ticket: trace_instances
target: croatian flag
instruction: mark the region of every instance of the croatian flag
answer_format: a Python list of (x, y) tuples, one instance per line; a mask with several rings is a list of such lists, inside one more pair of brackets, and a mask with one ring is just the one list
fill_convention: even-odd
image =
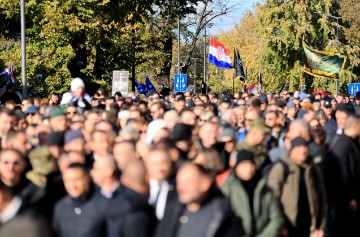
[(209, 62), (212, 63), (217, 66), (223, 68), (233, 68), (230, 57), (230, 50), (226, 49), (222, 43), (218, 41), (211, 37), (210, 38), (209, 57)]
[(8, 78), (9, 82), (7, 83), (12, 86), (15, 84), (16, 79), (13, 73), (13, 65), (11, 65), (1, 73), (7, 78)]
[(135, 85), (137, 89), (139, 94), (146, 94), (147, 92), (146, 85), (142, 83), (137, 80), (135, 80)]
[(155, 93), (156, 89), (150, 80), (147, 74), (146, 76), (146, 86), (148, 93), (147, 97), (148, 96), (150, 96), (154, 91)]

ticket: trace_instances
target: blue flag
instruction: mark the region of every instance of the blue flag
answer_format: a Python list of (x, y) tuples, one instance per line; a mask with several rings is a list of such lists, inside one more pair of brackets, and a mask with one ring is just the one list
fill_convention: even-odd
[(137, 89), (139, 94), (146, 94), (147, 92), (147, 90), (146, 85), (141, 82), (140, 82), (137, 80), (135, 80), (135, 85)]
[(8, 78), (9, 82), (7, 83), (12, 86), (15, 84), (16, 79), (13, 73), (13, 65), (11, 65), (1, 73), (7, 78)]
[(146, 87), (149, 93), (152, 93), (156, 91), (156, 89), (150, 80), (147, 74), (146, 77)]

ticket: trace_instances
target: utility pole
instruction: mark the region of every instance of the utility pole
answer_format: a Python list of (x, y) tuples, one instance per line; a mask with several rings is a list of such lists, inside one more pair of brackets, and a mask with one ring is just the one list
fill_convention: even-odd
[(197, 69), (196, 65), (197, 67), (197, 60), (200, 58), (191, 58), (189, 59), (194, 60), (194, 94), (196, 94), (196, 74), (197, 76), (196, 72), (197, 73), (196, 67)]
[(180, 15), (178, 18), (178, 74), (180, 74)]

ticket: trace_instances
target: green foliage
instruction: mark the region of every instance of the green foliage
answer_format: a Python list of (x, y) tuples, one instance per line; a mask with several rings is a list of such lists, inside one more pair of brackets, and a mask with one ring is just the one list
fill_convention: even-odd
[[(163, 67), (171, 65), (171, 46), (174, 28), (177, 16), (195, 12), (195, 7), (198, 1), (190, 0), (173, 1), (163, 0), (142, 0), (138, 1), (122, 0), (111, 1), (107, 0), (30, 0), (26, 2), (27, 52), (27, 77), (29, 85), (33, 90), (55, 92), (62, 92), (67, 91), (71, 78), (79, 76), (84, 79), (89, 87), (95, 84), (106, 87), (111, 84), (113, 70), (127, 70), (131, 71), (131, 67), (137, 66), (143, 74), (150, 74), (157, 71), (161, 72)], [(1, 42), (8, 42), (0, 44), (0, 61), (6, 66), (11, 63), (15, 64), (16, 76), (20, 79), (21, 63), (20, 44), (20, 2), (13, 0), (0, 0), (0, 34)], [(38, 77), (37, 74), (42, 74), (42, 78)]]

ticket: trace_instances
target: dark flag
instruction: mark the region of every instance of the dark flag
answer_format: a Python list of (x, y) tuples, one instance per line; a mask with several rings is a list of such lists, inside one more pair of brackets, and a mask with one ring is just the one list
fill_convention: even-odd
[(234, 49), (234, 67), (236, 71), (235, 78), (240, 77), (240, 80), (245, 81), (246, 77), (244, 70), (242, 61), (239, 54), (238, 50)]
[(259, 75), (258, 82), (258, 91), (261, 92), (262, 92), (262, 83), (263, 83), (262, 79), (263, 75), (262, 70)]
[(315, 50), (306, 45), (303, 40), (303, 47), (306, 59), (306, 61), (303, 70), (306, 73), (316, 77), (324, 77), (334, 79), (339, 79), (343, 68), (345, 64), (346, 58), (345, 56), (338, 53), (329, 53)]
[(247, 84), (243, 83), (242, 90), (243, 93), (246, 93), (246, 85)]

